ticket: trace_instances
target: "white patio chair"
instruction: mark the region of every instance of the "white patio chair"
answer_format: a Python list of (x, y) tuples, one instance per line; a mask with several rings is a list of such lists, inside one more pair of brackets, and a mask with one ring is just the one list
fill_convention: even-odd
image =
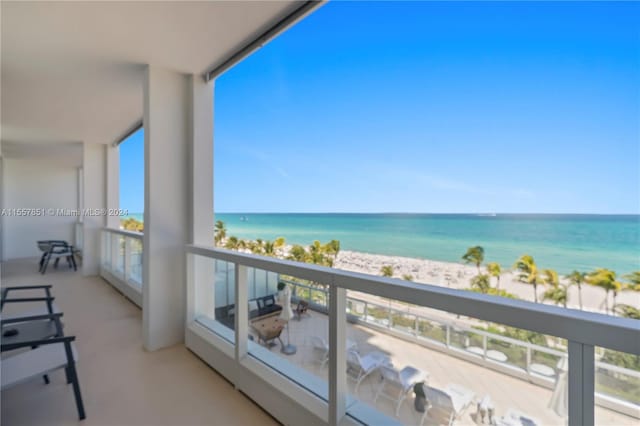
[[(380, 368), (383, 379), (378, 389), (374, 398), (374, 404), (380, 395), (396, 402), (396, 406), (395, 415), (398, 416), (401, 405), (413, 388), (416, 383), (427, 380), (428, 374), (408, 365), (399, 371), (390, 366), (382, 366)], [(388, 393), (384, 390), (388, 388), (396, 389), (397, 393)]]
[(313, 350), (313, 354), (315, 358), (315, 361), (319, 363), (323, 368), (328, 361), (329, 355), (329, 346), (325, 339), (321, 338), (317, 336), (311, 336), (310, 338)]
[(378, 351), (373, 351), (361, 357), (356, 350), (349, 350), (347, 353), (347, 371), (352, 378), (356, 381), (355, 394), (357, 394), (361, 382), (372, 373), (377, 370), (382, 366), (391, 364), (389, 357)]
[(473, 402), (475, 397), (474, 392), (462, 386), (454, 384), (450, 384), (443, 390), (432, 387), (424, 386), (425, 396), (430, 404), (430, 408), (423, 415), (421, 419), (420, 425), (422, 425), (427, 416), (441, 423), (449, 425), (453, 425), (455, 420), (459, 419)]

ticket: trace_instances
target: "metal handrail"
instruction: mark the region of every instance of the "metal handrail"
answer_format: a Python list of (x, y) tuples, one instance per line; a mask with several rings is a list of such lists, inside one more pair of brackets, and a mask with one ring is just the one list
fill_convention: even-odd
[(189, 253), (203, 256), (309, 280), (327, 285), (366, 293), (488, 321), (525, 329), (570, 340), (578, 343), (602, 347), (638, 355), (640, 355), (640, 321), (523, 301), (424, 284), (420, 284), (392, 278), (380, 277), (309, 264), (261, 256), (205, 246), (187, 245), (185, 250)]
[(117, 234), (136, 239), (142, 240), (144, 235), (144, 233), (142, 232), (132, 231), (120, 229), (105, 227), (101, 229), (103, 231), (115, 234)]

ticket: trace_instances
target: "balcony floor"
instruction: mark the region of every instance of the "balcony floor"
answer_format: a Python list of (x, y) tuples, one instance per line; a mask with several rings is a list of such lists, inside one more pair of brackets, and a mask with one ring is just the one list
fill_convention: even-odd
[[(27, 259), (2, 263), (2, 286), (52, 284), (57, 306), (64, 312), (65, 334), (78, 336), (76, 343), (79, 354), (78, 371), (87, 417), (86, 421), (78, 422), (72, 389), (66, 385), (63, 370), (52, 373), (50, 385), (44, 385), (41, 380), (34, 380), (1, 392), (1, 423), (6, 425), (69, 424), (96, 425), (192, 425), (218, 424), (223, 425), (277, 424), (277, 422), (194, 355), (181, 344), (155, 352), (147, 352), (142, 348), (141, 325), (141, 310), (130, 302), (99, 277), (83, 277), (80, 271), (74, 272), (62, 267), (58, 270), (50, 269), (44, 277), (37, 272), (37, 259)], [(12, 312), (7, 306), (6, 313)]]

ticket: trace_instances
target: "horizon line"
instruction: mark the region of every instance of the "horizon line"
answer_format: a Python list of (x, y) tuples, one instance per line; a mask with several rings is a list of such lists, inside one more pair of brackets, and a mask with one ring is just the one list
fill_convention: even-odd
[[(603, 216), (640, 216), (640, 212), (634, 213), (569, 213), (565, 212), (561, 213), (547, 212), (411, 212), (389, 211), (366, 212), (326, 211), (317, 211), (311, 212), (295, 211), (281, 212), (273, 211), (218, 211), (214, 210), (213, 214), (303, 214), (345, 214), (376, 215), (380, 214), (397, 215), (484, 215), (488, 217), (502, 215), (548, 215)], [(133, 212), (129, 214), (143, 214), (142, 210), (141, 212)]]

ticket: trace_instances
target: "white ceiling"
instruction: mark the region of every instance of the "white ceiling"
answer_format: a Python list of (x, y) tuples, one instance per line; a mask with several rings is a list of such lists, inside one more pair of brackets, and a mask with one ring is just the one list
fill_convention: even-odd
[(213, 65), (218, 64), (300, 5), (290, 1), (130, 2), (13, 2), (1, 1), (1, 139), (3, 143), (67, 143), (71, 142), (112, 143), (142, 116), (142, 81), (145, 64), (151, 64), (181, 72), (201, 74)]
[(19, 160), (24, 159), (45, 161), (49, 164), (55, 164), (61, 167), (82, 167), (83, 163), (83, 147), (81, 143), (77, 142), (64, 143), (64, 142), (53, 143), (11, 142), (2, 142), (2, 155), (4, 159), (15, 159)]

